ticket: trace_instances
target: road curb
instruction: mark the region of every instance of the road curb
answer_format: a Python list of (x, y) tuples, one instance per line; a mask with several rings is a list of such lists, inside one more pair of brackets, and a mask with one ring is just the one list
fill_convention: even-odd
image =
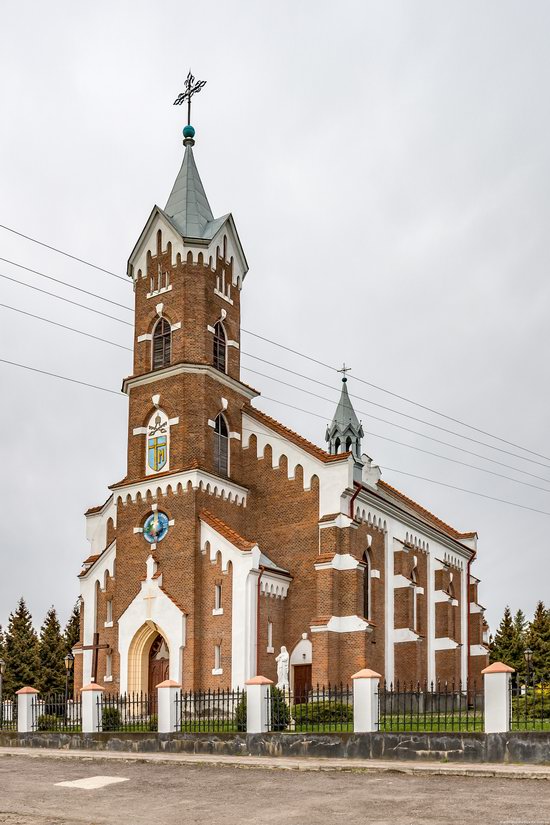
[(200, 754), (140, 753), (54, 749), (11, 748), (0, 748), (0, 757), (13, 757), (92, 761), (112, 761), (156, 764), (164, 766), (182, 766), (232, 767), (243, 769), (278, 770), (309, 772), (388, 773), (422, 776), (433, 776), (538, 780), (550, 780), (550, 765), (462, 765), (442, 763), (430, 763), (414, 764), (407, 762), (372, 760), (338, 760), (291, 757), (270, 758), (262, 757), (217, 756), (213, 754)]

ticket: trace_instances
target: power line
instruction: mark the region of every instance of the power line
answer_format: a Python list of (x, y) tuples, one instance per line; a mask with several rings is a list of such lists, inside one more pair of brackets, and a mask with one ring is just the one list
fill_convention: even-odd
[(6, 258), (0, 257), (0, 260), (11, 265), (32, 273), (49, 280), (93, 297), (121, 308), (130, 312), (134, 312), (133, 308), (110, 299), (103, 296), (70, 283), (46, 274), (44, 272), (28, 267)]
[[(544, 511), (514, 502), (487, 495), (482, 493), (420, 476), (404, 471), (386, 467), (387, 472), (395, 472), (425, 481), (487, 499), (519, 508), (550, 516), (550, 512)], [(119, 396), (124, 397), (122, 393), (96, 385), (74, 379), (61, 375), (0, 358), (0, 362), (30, 371), (70, 382)], [(276, 399), (265, 399), (274, 401)]]
[(550, 516), (550, 512), (531, 507), (495, 497), (475, 491), (420, 476), (393, 468), (385, 467), (384, 469), (389, 472), (393, 472), (404, 475), (459, 491), (475, 495), (487, 499), (534, 512)]
[[(384, 393), (385, 393), (439, 416), (479, 433), (490, 437), (503, 443), (544, 459), (550, 462), (550, 457), (541, 454), (488, 432), (427, 406), (361, 378), (352, 375), (351, 378)], [(241, 327), (241, 331), (252, 336), (297, 355), (321, 366), (338, 372), (338, 369), (306, 354), (286, 346), (246, 329)], [(430, 424), (428, 425), (436, 427), (438, 425)], [(465, 435), (460, 437), (468, 438)]]
[[(472, 469), (489, 474), (526, 486), (546, 492), (550, 491), (537, 485), (531, 484), (517, 479), (513, 479), (485, 468), (479, 467), (436, 453), (369, 431), (371, 436), (402, 446)], [(128, 351), (132, 349), (109, 340), (77, 329), (5, 304), (0, 304), (0, 306), (38, 320), (52, 324), (61, 328)], [(280, 380), (264, 373), (259, 372), (250, 368), (245, 368), (254, 373), (275, 381), (281, 384), (305, 393), (321, 400), (332, 403), (332, 399), (328, 399), (312, 392)], [(326, 421), (326, 417), (305, 409), (264, 395), (265, 399), (275, 402), (307, 414), (313, 415)], [(483, 456), (473, 454), (483, 460)], [(550, 482), (550, 480), (541, 478), (541, 480)]]
[(10, 232), (23, 238), (71, 259), (77, 261), (100, 271), (127, 282), (127, 278), (119, 275), (111, 271), (57, 248), (22, 233), (14, 229), (1, 224), (0, 223), (0, 228)]
[(118, 348), (132, 352), (131, 348), (118, 344), (114, 342), (77, 329), (31, 313), (25, 311), (2, 303), (0, 303), (0, 307), (2, 307), (35, 319), (48, 323), (66, 330), (71, 331), (76, 333), (98, 341), (109, 344)]
[[(550, 479), (529, 472), (512, 465), (507, 464), (467, 449), (460, 445), (455, 445), (451, 443), (434, 437), (361, 410), (356, 410), (372, 420), (378, 421), (433, 442), (440, 445), (448, 447), (461, 452), (461, 454), (471, 455), (482, 460), (520, 473), (529, 477), (543, 481), (550, 484)], [(273, 376), (256, 371), (243, 365), (244, 369), (267, 378), (304, 393), (328, 402), (334, 403), (333, 399), (329, 399), (312, 392), (305, 389), (283, 381)], [(262, 398), (266, 397), (262, 392)], [(368, 435), (371, 432), (369, 428)]]
[[(413, 405), (479, 433), (538, 457), (550, 462), (550, 457), (529, 449), (448, 415), (428, 406), (356, 376), (351, 376), (357, 381)], [(3, 229), (86, 265), (127, 282), (126, 278), (82, 258), (78, 257), (24, 234), (5, 225), (0, 224)], [(338, 371), (337, 368), (292, 348), (248, 330), (241, 328), (243, 332), (333, 371)], [(495, 447), (465, 436), (457, 434), (436, 425), (396, 411), (382, 405), (377, 405), (403, 416), (416, 420), (427, 425), (466, 439), (495, 450), (500, 449)], [(530, 460), (505, 450), (500, 451), (523, 460)], [(532, 462), (541, 466), (549, 466), (536, 462)], [(376, 403), (361, 399), (372, 404)]]
[(93, 308), (84, 305), (78, 302), (73, 301), (67, 298), (37, 287), (14, 278), (0, 273), (0, 278), (10, 281), (49, 296), (102, 316), (113, 320), (128, 326), (133, 327), (132, 323), (121, 319)]
[[(353, 393), (349, 393), (350, 397), (400, 416), (417, 422), (463, 439), (487, 448), (545, 468), (550, 469), (549, 465), (504, 449), (456, 432), (412, 415), (397, 410)], [(306, 375), (274, 363), (251, 354), (243, 350), (242, 353), (255, 360), (260, 361), (269, 365), (290, 373), (298, 377), (303, 378), (324, 387), (334, 390), (332, 386)], [(363, 414), (368, 415), (364, 410)]]
[(125, 397), (122, 393), (103, 387), (47, 371), (36, 368), (16, 362), (11, 361), (6, 359), (0, 358), (0, 362), (30, 371), (70, 382), (116, 395), (120, 397)]
[[(545, 492), (550, 494), (550, 490), (537, 485), (522, 481), (491, 470), (474, 465), (437, 453), (426, 450), (371, 431), (368, 432), (370, 436), (390, 442), (424, 454), (439, 458), (450, 462), (459, 465), (495, 476), (525, 486)], [(325, 420), (324, 416), (314, 412), (262, 394), (263, 399), (289, 407), (297, 411)]]

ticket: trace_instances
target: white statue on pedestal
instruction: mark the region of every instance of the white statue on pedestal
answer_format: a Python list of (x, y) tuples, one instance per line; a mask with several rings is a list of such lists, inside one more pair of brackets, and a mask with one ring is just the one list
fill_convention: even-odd
[(290, 658), (287, 650), (285, 646), (282, 646), (280, 652), (276, 658), (277, 668), (277, 688), (282, 689), (289, 689), (289, 662)]

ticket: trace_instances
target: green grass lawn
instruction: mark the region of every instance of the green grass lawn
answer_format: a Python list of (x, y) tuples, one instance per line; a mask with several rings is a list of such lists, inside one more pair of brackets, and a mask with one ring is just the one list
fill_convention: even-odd
[(407, 714), (385, 715), (380, 715), (379, 732), (452, 732), (483, 731), (483, 716), (482, 712), (470, 713), (463, 712), (459, 715), (449, 716), (433, 714), (411, 715)]

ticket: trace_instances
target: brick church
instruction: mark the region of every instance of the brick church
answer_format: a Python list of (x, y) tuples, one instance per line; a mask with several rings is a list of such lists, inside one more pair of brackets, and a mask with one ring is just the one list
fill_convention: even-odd
[(164, 210), (155, 205), (130, 256), (127, 269), (136, 293), (133, 373), (122, 382), (129, 399), (127, 474), (111, 486), (106, 503), (86, 511), (87, 538), (92, 546), (81, 571), (81, 641), (74, 647), (76, 687), (95, 681), (110, 691), (149, 691), (167, 677), (190, 689), (239, 686), (258, 673), (276, 680), (276, 656), (284, 645), (290, 654), (290, 684), (298, 693), (313, 685), (349, 681), (351, 674), (368, 665), (390, 681), (466, 681), (487, 665), (486, 628), (471, 567), (476, 555), (476, 533), (456, 530), (383, 480), (380, 470), (362, 450), (363, 431), (355, 413), (343, 377), (339, 402), (325, 436), (326, 451), (256, 408), (257, 391), (240, 380), (241, 295), (248, 266), (232, 214), (215, 219), (194, 161), (194, 128), (184, 128), (184, 160)]

